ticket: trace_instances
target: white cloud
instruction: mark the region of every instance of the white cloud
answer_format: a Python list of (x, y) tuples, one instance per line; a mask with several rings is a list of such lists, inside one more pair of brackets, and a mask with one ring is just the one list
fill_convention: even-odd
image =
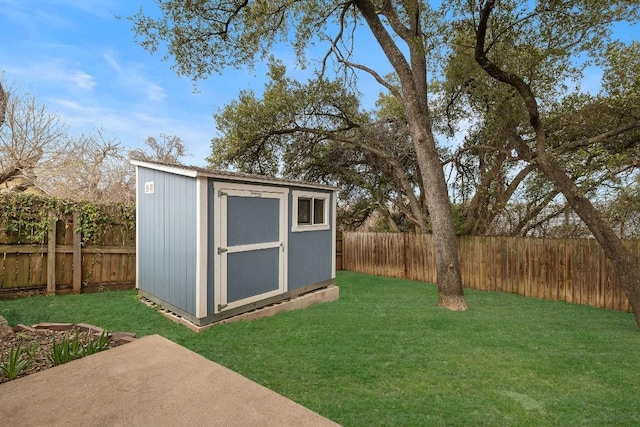
[(65, 98), (57, 98), (50, 101), (52, 106), (64, 121), (68, 124), (75, 135), (93, 133), (97, 129), (104, 129), (110, 134), (115, 136), (126, 146), (132, 148), (140, 147), (147, 137), (160, 135), (161, 133), (179, 136), (185, 143), (191, 156), (187, 161), (200, 166), (205, 166), (205, 159), (210, 153), (210, 140), (215, 131), (213, 121), (204, 117), (200, 118), (196, 117), (180, 118), (172, 117), (169, 112), (157, 111), (149, 113), (139, 109), (124, 110), (106, 106), (101, 103), (91, 104)]
[(146, 97), (148, 101), (156, 102), (162, 102), (167, 96), (165, 89), (161, 86), (153, 81), (144, 74), (144, 69), (141, 64), (133, 63), (127, 63), (123, 64), (118, 60), (116, 51), (112, 50), (108, 50), (102, 54), (102, 57), (107, 64), (116, 74), (114, 80), (115, 84), (123, 86), (127, 88), (129, 92), (137, 93)]
[(66, 111), (68, 113), (65, 115), (71, 115), (75, 116), (80, 115), (93, 116), (97, 112), (95, 108), (86, 106), (74, 101), (66, 99), (55, 99), (51, 102), (60, 109), (62, 109), (61, 115)]
[(96, 84), (94, 78), (90, 75), (82, 71), (77, 71), (69, 74), (68, 77), (70, 81), (78, 87), (85, 89), (92, 89)]
[(115, 5), (113, 0), (52, 0), (53, 6), (56, 7), (70, 7), (88, 14), (98, 17), (110, 17), (112, 10)]
[(29, 80), (35, 83), (40, 82), (51, 84), (67, 86), (67, 90), (81, 89), (86, 90), (92, 90), (97, 84), (94, 77), (90, 74), (67, 63), (57, 58), (41, 58), (24, 66), (8, 66), (5, 70), (9, 73), (20, 77), (21, 81)]
[(118, 62), (115, 58), (115, 54), (112, 50), (107, 52), (103, 53), (102, 58), (106, 61), (110, 68), (119, 73), (121, 72), (122, 68)]
[(65, 28), (70, 28), (74, 26), (73, 21), (69, 19), (62, 14), (58, 5), (42, 1), (36, 6), (29, 2), (22, 0), (2, 0), (0, 3), (0, 16), (5, 16), (9, 21), (22, 27), (29, 33), (37, 31), (44, 27)]
[(145, 92), (150, 100), (160, 102), (166, 98), (166, 93), (163, 87), (154, 83), (146, 81), (148, 82), (142, 82), (146, 84), (143, 85)]

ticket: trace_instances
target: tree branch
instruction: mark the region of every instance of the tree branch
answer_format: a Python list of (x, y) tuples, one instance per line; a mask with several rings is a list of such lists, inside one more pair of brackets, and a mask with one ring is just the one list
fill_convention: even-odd
[(376, 81), (387, 89), (393, 95), (400, 100), (402, 96), (396, 87), (391, 84), (384, 79), (374, 70), (368, 67), (361, 64), (353, 63), (349, 61), (345, 60), (341, 60), (340, 62), (344, 63), (346, 66), (358, 69), (367, 73), (371, 75)]
[(559, 147), (557, 153), (561, 154), (566, 153), (575, 149), (589, 146), (607, 140), (607, 139), (635, 129), (640, 128), (640, 119), (630, 123), (616, 128), (592, 137), (570, 142)]
[(9, 94), (4, 91), (1, 81), (0, 83), (0, 127), (5, 123), (6, 117), (7, 106), (8, 102)]

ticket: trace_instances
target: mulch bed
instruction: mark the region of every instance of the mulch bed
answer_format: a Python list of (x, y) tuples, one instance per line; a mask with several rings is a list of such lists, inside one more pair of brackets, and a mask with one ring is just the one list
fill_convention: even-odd
[[(78, 341), (82, 346), (99, 336), (103, 329), (92, 325), (76, 324), (43, 323), (31, 327), (22, 325), (15, 326), (13, 334), (5, 334), (0, 340), (0, 363), (7, 360), (10, 350), (20, 345), (24, 350), (36, 346), (35, 355), (28, 368), (22, 371), (16, 379), (40, 372), (54, 366), (48, 357), (52, 350), (54, 341), (60, 344), (66, 336), (71, 342), (78, 332)], [(109, 349), (134, 340), (135, 333), (107, 333), (110, 338)], [(9, 381), (0, 372), (0, 384)]]

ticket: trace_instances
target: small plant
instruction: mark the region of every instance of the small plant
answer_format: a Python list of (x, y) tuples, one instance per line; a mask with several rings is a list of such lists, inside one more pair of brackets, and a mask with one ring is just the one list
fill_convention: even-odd
[(73, 360), (99, 352), (108, 349), (111, 340), (110, 336), (103, 331), (100, 336), (94, 338), (84, 345), (80, 345), (79, 334), (77, 330), (74, 337), (71, 341), (66, 335), (60, 344), (56, 343), (55, 338), (54, 340), (51, 352), (48, 356), (48, 358), (55, 366), (62, 364), (67, 363)]
[(23, 348), (21, 342), (17, 347), (11, 348), (7, 360), (3, 360), (0, 364), (0, 371), (8, 380), (12, 380), (18, 377), (22, 371), (29, 367), (38, 349), (38, 345), (34, 345), (29, 348)]
[(79, 341), (79, 334), (77, 330), (74, 337), (70, 342), (69, 337), (65, 336), (60, 344), (57, 343), (54, 338), (51, 352), (47, 357), (55, 366), (67, 363), (78, 358), (82, 357), (81, 348)]
[(82, 351), (82, 355), (86, 356), (108, 349), (111, 339), (104, 331), (101, 334), (101, 335), (89, 341), (87, 344), (83, 346)]

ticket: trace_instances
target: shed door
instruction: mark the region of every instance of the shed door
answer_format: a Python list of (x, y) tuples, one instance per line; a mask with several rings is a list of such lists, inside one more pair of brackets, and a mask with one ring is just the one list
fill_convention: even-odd
[(216, 240), (219, 265), (217, 270), (215, 312), (223, 311), (281, 294), (286, 291), (285, 265), (286, 259), (287, 190), (277, 188), (216, 183), (215, 188), (218, 208), (214, 210), (219, 218), (219, 225), (216, 229), (216, 234), (220, 237)]

